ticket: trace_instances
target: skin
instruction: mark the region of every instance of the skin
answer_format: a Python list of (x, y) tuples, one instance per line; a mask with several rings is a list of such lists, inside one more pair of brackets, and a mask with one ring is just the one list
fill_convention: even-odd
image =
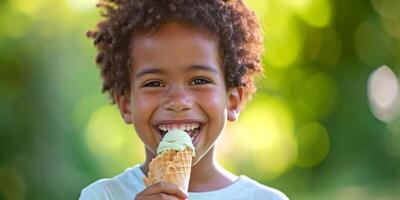
[[(133, 125), (139, 137), (145, 145), (146, 159), (140, 168), (147, 174), (150, 161), (156, 156), (156, 149), (162, 138), (156, 129), (158, 123), (179, 123), (185, 120), (201, 122), (201, 129), (198, 137), (194, 141), (196, 155), (193, 159), (193, 163), (189, 187), (190, 192), (200, 192), (216, 190), (228, 186), (238, 178), (222, 168), (215, 159), (215, 144), (224, 129), (227, 120), (235, 121), (239, 115), (243, 92), (241, 88), (225, 88), (224, 75), (218, 49), (218, 39), (214, 36), (194, 27), (176, 22), (172, 22), (164, 25), (154, 34), (142, 34), (134, 39), (134, 47), (132, 51), (133, 60), (131, 68), (131, 84), (129, 96), (115, 96), (116, 101), (125, 122)], [(162, 194), (166, 199), (187, 198), (184, 192), (174, 185), (166, 183), (153, 184), (137, 195), (135, 199), (160, 199)]]

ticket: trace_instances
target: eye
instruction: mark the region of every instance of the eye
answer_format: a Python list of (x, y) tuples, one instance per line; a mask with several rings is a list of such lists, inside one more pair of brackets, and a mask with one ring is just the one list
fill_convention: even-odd
[(191, 85), (202, 85), (211, 83), (212, 82), (207, 79), (203, 78), (196, 78), (192, 80), (190, 84)]
[(145, 82), (142, 87), (164, 87), (164, 84), (159, 81), (147, 81), (149, 82)]

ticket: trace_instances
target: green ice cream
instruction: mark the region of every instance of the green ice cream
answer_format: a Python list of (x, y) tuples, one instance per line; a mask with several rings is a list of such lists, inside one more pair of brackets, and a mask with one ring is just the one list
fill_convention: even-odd
[(178, 151), (184, 150), (187, 146), (188, 147), (193, 150), (193, 156), (195, 150), (190, 137), (185, 131), (178, 129), (174, 129), (172, 130), (167, 132), (165, 136), (164, 136), (157, 149), (157, 154), (160, 154), (165, 151), (171, 149)]

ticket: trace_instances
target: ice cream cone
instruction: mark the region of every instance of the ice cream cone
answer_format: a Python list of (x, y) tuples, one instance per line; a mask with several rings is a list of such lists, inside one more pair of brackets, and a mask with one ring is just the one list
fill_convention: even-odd
[(191, 167), (193, 152), (191, 148), (186, 148), (181, 151), (171, 150), (167, 150), (162, 153), (155, 158), (150, 162), (148, 176), (144, 178), (144, 182), (147, 187), (155, 183), (162, 181), (168, 182), (176, 185), (180, 187), (185, 191), (187, 191), (190, 177)]

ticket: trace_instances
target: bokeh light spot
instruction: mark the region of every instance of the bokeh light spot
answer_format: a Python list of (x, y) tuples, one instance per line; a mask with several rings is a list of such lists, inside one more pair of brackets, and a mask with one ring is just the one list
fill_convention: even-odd
[(325, 158), (329, 151), (330, 142), (328, 134), (325, 128), (321, 124), (317, 123), (311, 123), (303, 126), (296, 134), (298, 142), (298, 156), (297, 165), (303, 167), (312, 167), (320, 163)]
[(396, 0), (373, 0), (371, 1), (374, 9), (383, 17), (390, 19), (400, 19), (400, 11), (399, 13), (400, 7), (400, 1)]
[(375, 116), (379, 119), (383, 121), (390, 121), (398, 114), (400, 101), (399, 94), (399, 83), (397, 78), (393, 71), (387, 66), (383, 65), (372, 73), (369, 78), (368, 83), (368, 95), (370, 103), (370, 107)]
[(400, 1), (396, 0), (372, 0), (372, 4), (375, 10), (380, 14), (380, 18), (383, 26), (386, 32), (400, 40), (400, 11), (399, 13), (400, 7)]
[(354, 44), (357, 54), (361, 60), (370, 65), (379, 65), (383, 63), (389, 59), (390, 53), (388, 49), (385, 45), (385, 40), (387, 36), (386, 36), (382, 30), (378, 28), (380, 26), (374, 21), (365, 21), (358, 26), (355, 32)]
[(283, 2), (277, 1), (270, 1), (270, 5), (266, 16), (265, 23), (266, 30), (265, 31), (265, 43), (266, 47), (265, 60), (268, 64), (268, 66), (283, 68), (289, 67), (292, 64), (297, 61), (301, 54), (301, 50), (303, 45), (303, 32), (300, 31), (300, 26), (296, 23), (296, 19), (294, 15), (286, 6)]
[[(222, 157), (226, 157), (230, 159), (222, 161), (225, 163), (235, 162), (236, 167), (238, 163), (247, 163), (247, 169), (251, 170), (245, 173), (253, 176), (262, 177), (266, 179), (272, 179), (277, 177), (286, 171), (293, 163), (296, 159), (296, 142), (293, 136), (293, 119), (291, 114), (286, 105), (279, 100), (268, 97), (258, 96), (255, 103), (249, 104), (239, 121), (231, 124), (227, 127), (226, 131), (221, 140), (221, 148), (225, 149), (221, 151)], [(236, 157), (228, 157), (228, 156), (234, 154)]]
[(332, 17), (332, 8), (331, 4), (329, 0), (290, 0), (286, 2), (295, 10), (295, 11), (302, 20), (309, 25), (315, 27), (320, 28), (328, 26), (330, 24)]
[(86, 95), (81, 97), (75, 104), (72, 114), (72, 120), (73, 124), (77, 129), (81, 129), (82, 127), (86, 126), (87, 122), (89, 119), (92, 112), (96, 109), (97, 109), (106, 103), (103, 96), (96, 94), (88, 94)]
[(15, 8), (20, 12), (32, 18), (36, 18), (38, 15), (38, 13), (42, 7), (42, 5), (46, 2), (43, 0), (36, 0), (32, 1), (20, 0), (14, 0), (10, 2), (12, 2), (12, 6)]
[(393, 20), (389, 19), (381, 18), (381, 21), (384, 28), (386, 32), (387, 32), (392, 36), (398, 39), (400, 39), (400, 18), (397, 20)]
[(304, 79), (303, 83), (301, 84), (296, 92), (298, 96), (296, 98), (296, 104), (303, 109), (304, 113), (299, 113), (302, 117), (304, 119), (314, 120), (328, 115), (334, 107), (337, 97), (338, 90), (336, 84), (332, 78), (327, 74), (319, 72), (315, 72), (306, 75), (309, 76)]
[(82, 12), (86, 11), (90, 9), (93, 9), (98, 1), (96, 0), (65, 0), (67, 5), (74, 11), (78, 12)]

